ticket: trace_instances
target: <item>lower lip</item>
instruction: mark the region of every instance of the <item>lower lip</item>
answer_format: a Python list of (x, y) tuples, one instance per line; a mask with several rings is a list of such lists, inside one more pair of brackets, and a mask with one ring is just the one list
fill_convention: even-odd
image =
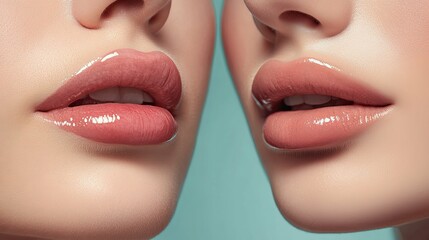
[(357, 105), (328, 107), (316, 109), (295, 111), (279, 112), (274, 113), (268, 116), (263, 127), (263, 135), (266, 143), (276, 148), (283, 149), (309, 149), (327, 146), (340, 143), (354, 137), (364, 131), (391, 111), (391, 107), (373, 107)]
[(45, 120), (57, 126), (66, 131), (97, 142), (112, 144), (139, 145), (146, 145), (159, 144), (167, 141), (173, 138), (177, 131), (177, 125), (175, 120), (171, 113), (163, 108), (148, 105), (126, 104), (106, 103), (108, 104), (86, 105), (76, 107), (59, 109), (48, 112), (40, 113)]

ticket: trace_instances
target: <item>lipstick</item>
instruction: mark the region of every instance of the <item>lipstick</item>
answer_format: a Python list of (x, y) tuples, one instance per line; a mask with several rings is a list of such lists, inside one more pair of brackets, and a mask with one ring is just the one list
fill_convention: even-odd
[(369, 87), (361, 84), (356, 80), (345, 74), (338, 68), (313, 58), (305, 58), (285, 63), (277, 60), (270, 60), (261, 67), (255, 77), (252, 87), (252, 94), (257, 103), (263, 110), (266, 116), (263, 128), (263, 136), (266, 143), (276, 148), (289, 150), (298, 149), (310, 149), (333, 145), (346, 141), (360, 134), (392, 111), (392, 100)]
[(84, 66), (49, 97), (36, 107), (36, 111), (44, 120), (57, 126), (66, 131), (94, 141), (111, 144), (140, 145), (160, 144), (169, 140), (177, 133), (177, 124), (173, 115), (180, 101), (182, 88), (179, 71), (173, 61), (166, 54), (159, 52), (144, 53), (131, 49), (120, 49), (93, 60)]

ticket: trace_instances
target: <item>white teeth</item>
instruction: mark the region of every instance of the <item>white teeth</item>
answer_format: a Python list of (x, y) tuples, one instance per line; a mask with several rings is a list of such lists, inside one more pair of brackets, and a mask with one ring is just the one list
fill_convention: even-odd
[(304, 98), (304, 102), (309, 105), (321, 105), (329, 102), (330, 100), (331, 102), (331, 98), (330, 96), (318, 95), (305, 95)]
[(143, 104), (143, 92), (140, 90), (133, 88), (120, 88), (119, 90), (120, 94), (120, 98), (119, 102), (122, 103), (142, 104)]
[(284, 103), (289, 106), (295, 106), (300, 105), (304, 103), (304, 99), (303, 96), (297, 95), (293, 96), (287, 97), (284, 99)]
[(94, 92), (89, 94), (90, 97), (95, 100), (102, 102), (117, 102), (120, 100), (120, 96), (119, 89), (118, 87), (111, 87), (113, 88), (109, 88)]
[(93, 99), (102, 102), (107, 102), (128, 103), (135, 104), (152, 103), (154, 102), (153, 98), (148, 94), (140, 90), (135, 88), (117, 87), (113, 87), (90, 93), (89, 96)]
[(285, 105), (290, 106), (295, 106), (303, 104), (312, 105), (321, 105), (329, 102), (330, 100), (331, 102), (331, 96), (317, 95), (296, 95), (294, 96), (286, 97), (283, 101)]

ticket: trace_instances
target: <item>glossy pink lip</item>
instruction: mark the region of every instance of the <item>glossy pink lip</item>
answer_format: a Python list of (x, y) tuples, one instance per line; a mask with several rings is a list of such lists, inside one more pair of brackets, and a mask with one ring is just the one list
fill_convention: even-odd
[[(62, 129), (92, 140), (105, 143), (115, 144), (142, 145), (157, 144), (167, 141), (173, 137), (177, 131), (177, 125), (172, 113), (178, 105), (181, 97), (181, 82), (178, 70), (173, 61), (166, 55), (160, 52), (145, 53), (130, 49), (122, 49), (114, 51), (88, 63), (53, 94), (36, 107), (36, 111), (46, 120), (58, 126)], [(147, 105), (110, 103), (69, 107), (71, 103), (83, 98), (90, 93), (112, 87), (124, 87), (140, 89), (153, 97), (155, 106)]]
[[(263, 135), (266, 142), (271, 146), (282, 149), (308, 149), (322, 147), (346, 141), (365, 130), (376, 121), (390, 112), (392, 101), (388, 98), (369, 88), (360, 84), (350, 77), (345, 75), (337, 68), (312, 58), (305, 58), (286, 63), (274, 60), (269, 61), (262, 66), (255, 77), (252, 88), (253, 97), (262, 108), (269, 114), (265, 121), (263, 128)], [(286, 111), (280, 111), (285, 97), (310, 94), (331, 96), (354, 102), (354, 105), (332, 106), (308, 110)]]

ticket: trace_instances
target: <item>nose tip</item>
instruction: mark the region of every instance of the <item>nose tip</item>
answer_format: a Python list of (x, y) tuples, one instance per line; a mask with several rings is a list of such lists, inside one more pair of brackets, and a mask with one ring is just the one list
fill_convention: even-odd
[(337, 35), (346, 29), (351, 19), (352, 11), (352, 4), (350, 0), (320, 0), (316, 1), (304, 0), (245, 0), (246, 5), (255, 19), (256, 25), (263, 35), (270, 37), (275, 32), (289, 37), (300, 32), (311, 30), (316, 31), (326, 37)]
[(90, 0), (92, 1), (84, 0), (73, 0), (72, 5), (72, 12), (75, 19), (84, 27), (90, 29), (96, 29), (101, 27), (104, 21), (111, 21), (120, 16), (124, 16), (125, 15), (134, 22), (139, 25), (147, 25), (151, 31), (156, 31), (162, 28), (168, 17), (171, 5), (171, 0)]

